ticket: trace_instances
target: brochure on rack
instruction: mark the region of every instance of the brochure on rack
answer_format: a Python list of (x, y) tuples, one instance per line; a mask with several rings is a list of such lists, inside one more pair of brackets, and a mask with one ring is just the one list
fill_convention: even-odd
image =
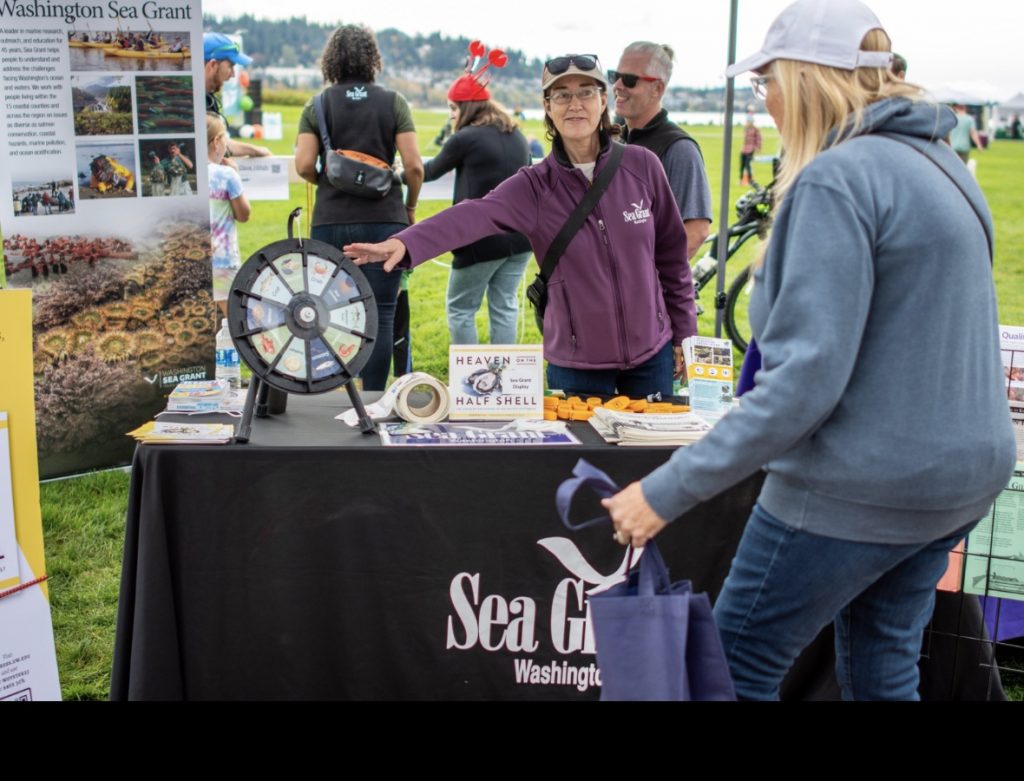
[(690, 405), (694, 412), (701, 413), (713, 419), (718, 419), (731, 409), (733, 402), (733, 380), (732, 345), (730, 340), (699, 336), (684, 338), (682, 345), (687, 377)]

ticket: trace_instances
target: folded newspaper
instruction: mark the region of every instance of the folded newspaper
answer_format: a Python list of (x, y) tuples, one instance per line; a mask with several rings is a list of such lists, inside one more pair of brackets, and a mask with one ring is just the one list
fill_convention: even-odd
[(646, 414), (619, 412), (599, 407), (594, 409), (594, 414), (589, 420), (592, 427), (608, 442), (626, 446), (648, 446), (687, 445), (699, 440), (711, 430), (711, 424), (696, 413)]

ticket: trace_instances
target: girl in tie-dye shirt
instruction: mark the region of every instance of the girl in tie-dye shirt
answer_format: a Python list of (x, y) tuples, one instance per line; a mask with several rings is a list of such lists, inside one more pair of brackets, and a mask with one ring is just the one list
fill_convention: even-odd
[(214, 298), (218, 301), (225, 301), (234, 276), (241, 263), (236, 227), (235, 223), (248, 221), (250, 214), (250, 205), (243, 191), (241, 179), (236, 169), (223, 164), (228, 138), (224, 122), (218, 114), (207, 113), (207, 122), (209, 158), (208, 174), (210, 197), (210, 214), (214, 287)]

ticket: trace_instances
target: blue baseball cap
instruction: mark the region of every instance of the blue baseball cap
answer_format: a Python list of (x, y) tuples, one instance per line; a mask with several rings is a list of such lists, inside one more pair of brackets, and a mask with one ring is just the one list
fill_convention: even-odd
[(247, 67), (252, 63), (252, 58), (242, 53), (240, 45), (222, 33), (204, 33), (204, 61), (219, 60), (227, 60), (238, 66)]

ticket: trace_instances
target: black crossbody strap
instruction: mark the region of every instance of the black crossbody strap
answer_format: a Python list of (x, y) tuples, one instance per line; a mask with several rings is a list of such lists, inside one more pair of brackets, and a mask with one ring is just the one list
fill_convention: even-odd
[(333, 149), (327, 129), (325, 117), (325, 105), (326, 101), (324, 92), (322, 90), (314, 99), (314, 108), (320, 134), (321, 143), (322, 143), (325, 156)]
[(612, 141), (609, 160), (577, 206), (567, 219), (545, 254), (539, 276), (545, 283), (549, 280), (562, 255), (570, 242), (597, 204), (608, 187), (618, 168), (624, 151), (624, 145)]
[(958, 178), (969, 175), (965, 166), (958, 162), (956, 175), (950, 166), (954, 158), (944, 161), (934, 154), (929, 143), (924, 141), (918, 142), (911, 141), (904, 136), (884, 132), (874, 134), (903, 144), (913, 149), (933, 162), (953, 183), (961, 192), (973, 210), (985, 234), (989, 250), (990, 264), (994, 263), (994, 242), (990, 224), (985, 219), (980, 209)]

